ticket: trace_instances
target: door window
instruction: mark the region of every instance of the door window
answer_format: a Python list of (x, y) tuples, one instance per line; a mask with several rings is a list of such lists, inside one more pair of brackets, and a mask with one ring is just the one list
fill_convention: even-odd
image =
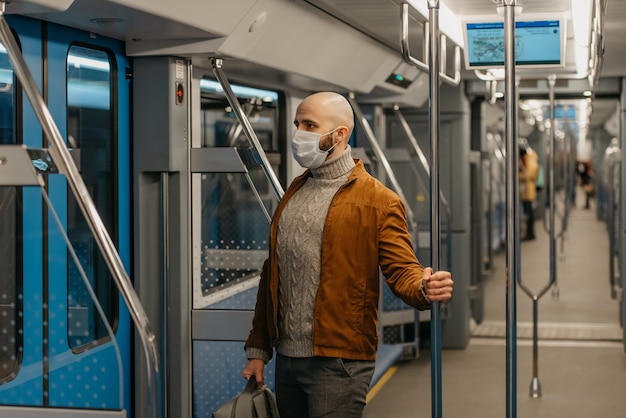
[[(68, 146), (78, 165), (80, 172), (105, 226), (114, 238), (116, 194), (116, 140), (112, 105), (113, 77), (112, 59), (106, 51), (72, 44), (67, 55), (67, 122)], [(68, 235), (87, 280), (95, 293), (105, 316), (113, 329), (116, 321), (118, 309), (118, 295), (104, 259), (100, 253), (95, 240), (72, 192), (68, 188)], [(68, 252), (68, 336), (70, 347), (75, 350), (90, 345), (95, 341), (110, 338), (78, 268)]]

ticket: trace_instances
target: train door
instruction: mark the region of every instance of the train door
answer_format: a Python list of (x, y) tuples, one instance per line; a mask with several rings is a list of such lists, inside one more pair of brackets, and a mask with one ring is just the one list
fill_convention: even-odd
[[(268, 170), (280, 177), (285, 170), (284, 133), (286, 105), (282, 93), (217, 80), (200, 60), (193, 67), (190, 61), (180, 57), (148, 56), (133, 58), (133, 194), (136, 217), (133, 223), (134, 245), (135, 284), (141, 297), (161, 348), (163, 395), (162, 405), (167, 417), (209, 417), (218, 407), (243, 389), (245, 382), (240, 375), (246, 360), (243, 345), (250, 328), (260, 273), (268, 249), (269, 221), (277, 203), (276, 188), (268, 182)], [(145, 374), (143, 361), (136, 361), (136, 417), (146, 417), (144, 397), (148, 383), (142, 380)], [(271, 385), (273, 381), (273, 363), (269, 363), (266, 381)], [(255, 135), (259, 148), (249, 138), (248, 124)], [(262, 164), (264, 155), (269, 166)]]
[[(270, 218), (278, 202), (277, 197), (261, 169), (257, 152), (251, 147), (231, 106), (224, 96), (220, 84), (205, 76), (200, 81), (200, 93), (201, 137), (192, 144), (198, 147), (194, 151), (205, 150), (219, 158), (220, 163), (204, 164), (192, 170), (192, 224), (199, 233), (193, 234), (194, 251), (192, 328), (194, 417), (207, 417), (222, 404), (242, 390), (241, 372), (246, 360), (242, 346), (249, 332), (258, 286), (259, 275), (268, 253)], [(281, 163), (280, 127), (283, 99), (279, 92), (238, 85), (232, 85), (233, 92), (247, 117), (274, 171), (280, 173)], [(266, 368), (266, 383), (273, 389), (274, 360)]]
[[(27, 407), (81, 408), (83, 416), (89, 416), (89, 410), (130, 410), (130, 319), (76, 200), (64, 177), (57, 173), (46, 149), (47, 145), (34, 111), (20, 88), (8, 58), (6, 47), (0, 49), (2, 85), (3, 144), (23, 142), (45, 182), (45, 188), (1, 188), (0, 197), (10, 206), (0, 205), (2, 245), (11, 249), (5, 260), (11, 268), (8, 275), (0, 275), (0, 288), (12, 290), (2, 294), (0, 325), (0, 415), (10, 412), (8, 405)], [(129, 265), (130, 172), (129, 155), (129, 83), (126, 78), (127, 63), (123, 43), (73, 29), (18, 16), (8, 16), (7, 21), (16, 36), (22, 54), (60, 132), (67, 143), (106, 228), (116, 244), (124, 264)]]

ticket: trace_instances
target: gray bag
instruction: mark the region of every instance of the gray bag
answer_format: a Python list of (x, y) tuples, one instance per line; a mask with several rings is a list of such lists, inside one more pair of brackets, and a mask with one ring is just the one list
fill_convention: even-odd
[(274, 396), (270, 389), (266, 385), (258, 389), (255, 376), (253, 375), (249, 380), (243, 392), (231, 399), (212, 414), (212, 418), (279, 418), (279, 414)]

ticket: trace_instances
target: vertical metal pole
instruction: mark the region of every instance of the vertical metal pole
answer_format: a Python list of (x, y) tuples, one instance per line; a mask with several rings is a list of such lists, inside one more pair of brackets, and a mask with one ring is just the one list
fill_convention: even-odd
[[(493, 187), (495, 180), (494, 181), (493, 163), (494, 159), (493, 152), (489, 152), (486, 167), (488, 167), (488, 171), (487, 194), (487, 223), (489, 232), (493, 228), (494, 210), (494, 204)], [(493, 244), (493, 233), (486, 233), (487, 247), (487, 257), (489, 269), (491, 271), (493, 264), (494, 251)], [(501, 237), (499, 233), (497, 237)]]
[[(550, 136), (550, 142), (549, 146), (550, 158), (549, 178), (548, 178), (550, 187), (549, 192), (549, 202), (550, 200), (549, 215), (550, 245), (550, 283), (556, 283), (557, 277), (557, 266), (556, 262), (557, 258), (557, 240), (555, 227), (556, 219), (556, 204), (555, 200), (556, 178), (556, 136), (555, 103), (555, 89), (556, 75), (551, 75), (548, 80), (550, 88), (550, 119), (551, 123)], [(572, 174), (566, 173), (565, 180)], [(569, 197), (566, 195), (566, 202)]]
[[(169, 173), (161, 173), (161, 226), (162, 252), (161, 256), (162, 260), (161, 295), (161, 320), (160, 329), (162, 330), (161, 343), (161, 371), (162, 387), (164, 395), (169, 393), (169, 352), (169, 311), (170, 301), (169, 297), (170, 293), (169, 284), (170, 277), (169, 272), (169, 256), (170, 252), (169, 237), (170, 237), (169, 222), (170, 211), (169, 208), (169, 184), (170, 178)], [(168, 396), (163, 396), (162, 410), (165, 418), (169, 413)]]
[(505, 55), (505, 100), (506, 122), (506, 192), (507, 226), (506, 236), (507, 240), (506, 263), (505, 273), (506, 277), (506, 371), (506, 418), (516, 418), (516, 365), (517, 361), (516, 344), (516, 277), (518, 273), (519, 258), (517, 249), (519, 245), (519, 207), (516, 203), (518, 199), (518, 157), (516, 124), (515, 123), (517, 110), (515, 106), (516, 89), (515, 64), (515, 12), (516, 0), (503, 0), (505, 14), (504, 29)]
[[(562, 148), (565, 156), (564, 161), (561, 167), (562, 171), (560, 176), (563, 180), (564, 199), (563, 210), (563, 214), (561, 220), (561, 229), (558, 238), (560, 245), (560, 260), (565, 260), (566, 255), (564, 250), (565, 240), (569, 222), (569, 215), (571, 212), (571, 193), (575, 193), (574, 189), (575, 185), (571, 180), (573, 178), (570, 171), (572, 167), (571, 138), (570, 134), (565, 134), (562, 141)], [(563, 112), (563, 122), (566, 127), (569, 123), (568, 114), (570, 106), (562, 106)], [(558, 284), (555, 276), (555, 282), (552, 289), (552, 295), (555, 300), (559, 298), (559, 291)], [(551, 119), (552, 127), (551, 131), (553, 136), (555, 135), (555, 119)], [(548, 82), (553, 76), (556, 81), (556, 75), (550, 75)]]
[[(616, 298), (621, 306), (623, 298), (623, 286), (619, 274), (621, 270), (620, 266), (621, 262), (622, 248), (621, 238), (618, 233), (623, 230), (623, 223), (619, 212), (618, 211), (621, 206), (621, 202), (623, 202), (623, 198), (620, 191), (621, 183), (620, 173), (622, 172), (622, 153), (618, 147), (613, 156), (613, 162), (611, 168), (612, 173), (614, 177), (611, 184), (613, 200), (614, 204), (613, 209), (613, 217), (615, 224), (613, 232), (615, 241), (614, 254), (611, 262), (614, 266), (613, 275), (613, 283), (611, 289), (612, 298)], [(624, 322), (622, 319), (622, 328)]]
[[(439, 204), (440, 198), (439, 189), (439, 115), (440, 111), (439, 102), (440, 61), (439, 7), (439, 0), (428, 0), (429, 16), (429, 27), (430, 31), (428, 49), (430, 108), (429, 107), (430, 125), (431, 161), (430, 191), (431, 201), (431, 264), (434, 271), (438, 271), (440, 267), (441, 241), (440, 236)], [(441, 302), (433, 302), (431, 308), (431, 390), (432, 418), (442, 418), (442, 382), (441, 339)]]
[[(510, 108), (515, 109), (514, 121), (515, 121), (514, 139), (513, 148), (511, 148), (512, 158), (514, 157), (515, 164), (516, 164), (514, 172), (518, 174), (515, 183), (519, 185), (519, 166), (521, 158), (520, 151), (520, 143), (518, 140), (517, 134), (519, 126), (519, 116), (518, 114), (520, 97), (519, 96), (519, 87), (521, 80), (516, 77), (515, 82), (515, 89), (514, 93), (515, 100), (514, 105)], [(521, 218), (524, 212), (521, 202), (521, 197), (518, 188), (518, 192), (514, 196), (513, 206), (516, 208), (521, 208), (516, 222), (515, 231), (521, 231)], [(515, 237), (515, 252), (517, 260), (521, 260), (521, 251), (520, 238), (519, 235)], [(523, 276), (522, 277), (521, 265), (521, 261), (516, 264), (517, 268), (515, 272), (515, 276), (519, 282)], [(525, 233), (529, 233), (526, 230)]]

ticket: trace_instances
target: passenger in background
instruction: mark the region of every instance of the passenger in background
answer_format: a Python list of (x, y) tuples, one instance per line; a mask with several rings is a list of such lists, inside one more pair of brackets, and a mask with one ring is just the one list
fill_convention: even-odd
[(538, 169), (538, 157), (536, 152), (527, 145), (521, 145), (519, 148), (520, 159), (519, 168), (520, 198), (523, 210), (526, 216), (526, 232), (522, 240), (535, 240), (534, 225), (535, 221), (534, 214), (534, 206), (537, 194), (536, 184)]
[(594, 193), (593, 177), (592, 175), (591, 162), (585, 162), (579, 161), (577, 165), (577, 171), (580, 179), (580, 183), (582, 188), (585, 193), (585, 204), (584, 209), (590, 209), (590, 201)]
[(296, 128), (292, 140), (293, 155), (299, 164), (308, 169), (291, 183), (275, 212), (271, 225), (269, 258), (264, 262), (251, 332), (245, 345), (248, 361), (241, 375), (247, 379), (254, 375), (259, 385), (264, 383), (264, 366), (277, 350), (275, 392), (281, 418), (300, 418), (315, 417), (340, 418), (361, 417), (374, 369), (378, 340), (378, 311), (380, 284), (379, 267), (394, 293), (407, 303), (421, 310), (429, 309), (431, 301), (446, 302), (452, 297), (453, 283), (450, 272), (423, 268), (416, 258), (407, 228), (405, 208), (399, 196), (367, 173), (362, 162), (352, 158), (348, 142), (354, 127), (354, 114), (348, 101), (336, 92), (320, 92), (307, 97), (298, 107), (294, 121)]

